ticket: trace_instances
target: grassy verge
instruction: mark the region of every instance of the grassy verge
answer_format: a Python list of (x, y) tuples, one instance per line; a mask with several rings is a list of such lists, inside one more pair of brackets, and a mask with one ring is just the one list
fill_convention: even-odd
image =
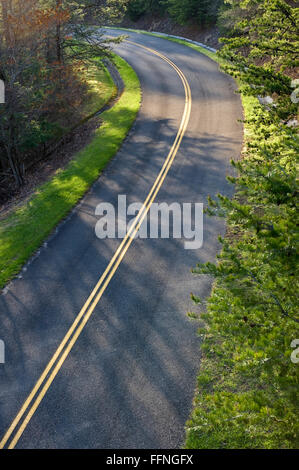
[(100, 66), (96, 66), (96, 65), (88, 67), (84, 75), (84, 78), (88, 85), (89, 92), (87, 100), (84, 105), (83, 114), (85, 119), (88, 118), (98, 112), (107, 103), (116, 95), (117, 91), (116, 87), (108, 70), (102, 62), (100, 62)]
[[(290, 341), (288, 329), (277, 321), (275, 332), (275, 322), (271, 327), (264, 338), (265, 343), (261, 347), (262, 354), (256, 351), (251, 342), (255, 338), (254, 325), (246, 325), (245, 316), (236, 324), (237, 316), (232, 313), (237, 309), (238, 297), (233, 295), (219, 283), (215, 282), (213, 290), (208, 302), (207, 313), (202, 315), (200, 321), (202, 325), (200, 332), (202, 336), (201, 367), (197, 380), (197, 387), (192, 414), (186, 426), (186, 438), (185, 447), (189, 449), (243, 449), (264, 448), (268, 449), (287, 448), (298, 448), (298, 410), (295, 397), (296, 389), (290, 397), (283, 387), (276, 386), (280, 380), (287, 383), (287, 379), (296, 383), (294, 368), (287, 366), (283, 377), (279, 377), (280, 371), (278, 364), (271, 365), (269, 358), (274, 355), (270, 345), (265, 338), (270, 338), (278, 346), (285, 336), (285, 349), (288, 350)], [(255, 97), (241, 95), (245, 120), (245, 143), (250, 145), (254, 140), (256, 131), (252, 119), (262, 109)], [(175, 38), (166, 38), (157, 34), (146, 33), (179, 43), (196, 50), (223, 65), (224, 61), (219, 58), (217, 54), (203, 48)], [(273, 383), (269, 383), (265, 371), (266, 367), (273, 368)], [(246, 340), (240, 347), (240, 339), (244, 333), (246, 329)], [(232, 235), (234, 228), (228, 221), (228, 233)], [(293, 324), (293, 336), (297, 338), (296, 325)], [(286, 363), (290, 363), (289, 352), (286, 352)], [(246, 328), (252, 331), (248, 335)], [(286, 377), (287, 370), (291, 377)]]
[(92, 142), (81, 151), (69, 164), (66, 169), (57, 171), (56, 175), (48, 182), (40, 187), (29, 201), (6, 218), (1, 220), (0, 231), (0, 284), (1, 288), (12, 278), (17, 274), (22, 266), (32, 255), (60, 221), (66, 216), (94, 182), (108, 162), (116, 153), (131, 127), (135, 119), (140, 106), (141, 97), (140, 84), (137, 76), (132, 68), (120, 57), (114, 56), (115, 63), (125, 84), (125, 90), (115, 106), (101, 115), (102, 125), (97, 129)]

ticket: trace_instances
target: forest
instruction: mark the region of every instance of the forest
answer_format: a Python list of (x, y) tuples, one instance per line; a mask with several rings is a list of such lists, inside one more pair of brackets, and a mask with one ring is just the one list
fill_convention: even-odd
[[(84, 106), (88, 92), (88, 75), (95, 64), (101, 67), (102, 60), (109, 55), (109, 42), (103, 39), (98, 27), (115, 19), (119, 15), (123, 2), (88, 1), (42, 0), (0, 0), (0, 78), (5, 82), (6, 103), (0, 110), (0, 200), (5, 200), (23, 185), (27, 170), (39, 159), (46, 159), (52, 144), (85, 117)], [(92, 17), (97, 27), (86, 26), (87, 19)]]
[(221, 0), (210, 1), (206, 0), (129, 0), (128, 7), (128, 14), (131, 19), (137, 21), (142, 15), (151, 14), (159, 16), (168, 15), (178, 24), (184, 24), (191, 21), (199, 25), (199, 26), (213, 24), (217, 21), (219, 11), (225, 2)]

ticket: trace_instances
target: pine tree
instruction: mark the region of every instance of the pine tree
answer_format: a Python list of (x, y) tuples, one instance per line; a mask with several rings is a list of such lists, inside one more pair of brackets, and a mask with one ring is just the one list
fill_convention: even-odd
[[(297, 447), (299, 431), (297, 418), (299, 406), (298, 390), (299, 368), (291, 359), (293, 341), (299, 338), (298, 294), (298, 188), (296, 168), (298, 164), (299, 146), (297, 115), (297, 104), (291, 98), (292, 89), (291, 84), (298, 62), (295, 56), (298, 49), (298, 9), (281, 0), (250, 1), (229, 2), (235, 12), (236, 3), (243, 10), (235, 25), (232, 37), (223, 40), (224, 46), (219, 55), (228, 62), (224, 69), (238, 79), (247, 111), (245, 121), (247, 132), (242, 160), (233, 163), (237, 176), (228, 178), (237, 190), (232, 200), (220, 194), (216, 201), (210, 199), (208, 213), (228, 218), (228, 236), (221, 240), (222, 250), (217, 263), (200, 265), (193, 271), (197, 274), (211, 275), (217, 280), (206, 312), (201, 316), (205, 323), (201, 331), (205, 339), (204, 349), (209, 365), (199, 376), (198, 406), (189, 425), (188, 446), (208, 445), (234, 447)], [(256, 99), (257, 95), (271, 98), (266, 106), (261, 106)], [(201, 300), (194, 297), (196, 304)]]

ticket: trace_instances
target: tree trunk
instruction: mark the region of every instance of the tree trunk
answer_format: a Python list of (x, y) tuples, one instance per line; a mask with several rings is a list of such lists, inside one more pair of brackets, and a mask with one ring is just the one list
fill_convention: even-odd
[(18, 188), (20, 188), (23, 184), (24, 181), (20, 171), (20, 169), (17, 162), (16, 162), (14, 157), (13, 154), (14, 153), (11, 147), (10, 146), (5, 150), (7, 150), (7, 154), (10, 167), (14, 177), (15, 182)]
[[(59, 65), (62, 61), (62, 57), (61, 40), (61, 25), (59, 17), (58, 17), (57, 21), (56, 30), (56, 50), (57, 60), (59, 63)], [(61, 0), (56, 0), (57, 14), (59, 15), (61, 8), (61, 4), (62, 4)]]

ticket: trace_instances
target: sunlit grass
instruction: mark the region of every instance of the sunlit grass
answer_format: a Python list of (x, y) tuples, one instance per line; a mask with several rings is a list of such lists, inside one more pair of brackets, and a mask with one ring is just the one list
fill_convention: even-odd
[[(40, 186), (30, 200), (7, 217), (0, 221), (0, 287), (4, 286), (9, 280), (17, 274), (22, 266), (40, 246), (55, 227), (71, 210), (98, 177), (105, 166), (115, 154), (126, 136), (134, 121), (140, 106), (141, 95), (139, 79), (132, 68), (120, 57), (113, 57), (124, 82), (125, 90), (117, 103), (110, 109), (101, 114), (102, 124), (96, 131), (93, 139), (68, 165), (65, 170), (58, 170), (53, 178), (48, 182)], [(99, 100), (95, 106), (98, 110)], [(111, 94), (107, 92), (107, 96)]]
[(116, 96), (117, 90), (115, 85), (110, 74), (105, 66), (101, 63), (100, 67), (93, 65), (89, 67), (85, 70), (84, 76), (84, 80), (87, 82), (89, 90), (87, 100), (84, 105), (83, 114), (86, 117), (92, 116), (97, 112), (112, 98)]

